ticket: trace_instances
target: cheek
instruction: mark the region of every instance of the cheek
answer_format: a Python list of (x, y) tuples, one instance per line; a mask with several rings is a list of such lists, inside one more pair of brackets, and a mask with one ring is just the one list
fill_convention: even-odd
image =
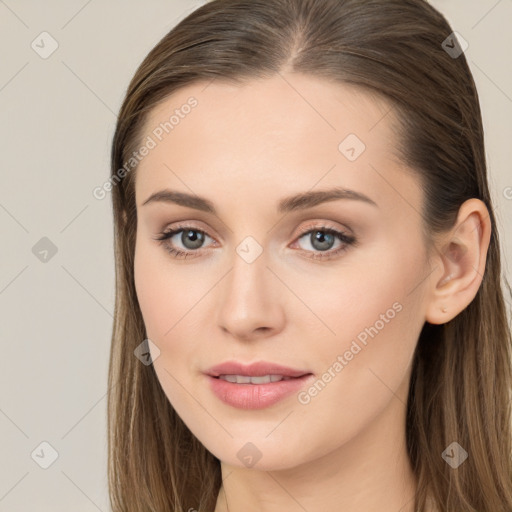
[(343, 268), (338, 279), (334, 274), (329, 281), (332, 285), (324, 287), (314, 287), (302, 280), (304, 288), (299, 292), (308, 297), (308, 305), (323, 322), (320, 326), (323, 342), (318, 344), (318, 353), (321, 363), (317, 368), (318, 372), (326, 371), (335, 364), (340, 355), (343, 359), (343, 370), (337, 365), (336, 379), (341, 389), (348, 390), (360, 399), (372, 395), (378, 387), (396, 389), (407, 373), (424, 320), (422, 313), (422, 289), (419, 285), (427, 273), (417, 249), (401, 250), (380, 246), (377, 251), (379, 257), (371, 251), (350, 265), (350, 272)]
[(201, 300), (212, 284), (198, 276), (198, 272), (186, 266), (180, 267), (175, 262), (171, 262), (164, 248), (152, 247), (148, 244), (141, 243), (136, 246), (134, 261), (134, 280), (137, 297), (142, 314), (147, 336), (151, 340), (158, 346), (161, 356), (155, 362), (155, 369), (159, 371), (159, 364), (181, 373), (189, 367), (187, 361), (192, 358), (191, 354), (200, 349), (201, 341), (197, 319)]
[(383, 314), (393, 320), (397, 309), (407, 309), (408, 305), (417, 302), (417, 294), (410, 292), (421, 282), (423, 274), (417, 256), (410, 251), (408, 253), (380, 244), (375, 244), (374, 249), (354, 253), (337, 268), (323, 268), (300, 275), (291, 275), (287, 278), (294, 283), (294, 293), (303, 300), (314, 315), (319, 328), (319, 334), (329, 337), (329, 332), (340, 340), (350, 338), (377, 322)]
[[(332, 432), (331, 441), (315, 441), (316, 450), (327, 451), (333, 442), (342, 444), (372, 422), (391, 402), (399, 407), (407, 402), (407, 380), (418, 337), (424, 322), (421, 313), (421, 304), (418, 293), (410, 293), (420, 280), (421, 267), (412, 265), (416, 258), (411, 254), (400, 257), (390, 252), (386, 258), (382, 253), (378, 264), (359, 269), (358, 279), (353, 274), (347, 275), (337, 288), (311, 295), (319, 316), (334, 334), (323, 328), (324, 333), (315, 347), (317, 381), (301, 395), (301, 411), (310, 431), (325, 431), (327, 424)], [(415, 271), (404, 274), (403, 270), (404, 258)]]
[(176, 321), (176, 315), (182, 308), (184, 290), (182, 290), (180, 281), (176, 272), (171, 273), (170, 265), (165, 265), (165, 250), (161, 248), (155, 248), (138, 241), (136, 245), (134, 260), (134, 280), (137, 297), (144, 321), (148, 337), (156, 340), (160, 343)]
[(193, 300), (192, 296), (189, 301), (188, 295), (193, 295), (189, 287), (182, 287), (187, 284), (176, 270), (172, 271), (171, 266), (166, 260), (166, 254), (164, 249), (156, 249), (146, 245), (137, 243), (134, 258), (134, 280), (138, 301), (142, 314), (147, 336), (159, 349), (158, 358), (153, 354), (153, 366), (163, 390), (172, 404), (182, 410), (194, 405), (187, 401), (188, 395), (184, 394), (179, 382), (183, 382), (189, 365), (190, 355), (193, 350), (193, 344), (184, 342), (191, 339), (189, 320), (187, 313), (191, 308), (190, 304)]

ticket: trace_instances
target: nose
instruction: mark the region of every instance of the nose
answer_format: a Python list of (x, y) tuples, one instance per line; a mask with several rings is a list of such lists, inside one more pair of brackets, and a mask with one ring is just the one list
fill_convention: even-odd
[(267, 337), (277, 334), (284, 328), (285, 320), (284, 304), (286, 300), (284, 296), (285, 288), (283, 284), (269, 267), (265, 250), (254, 261), (248, 262), (235, 251), (231, 261), (232, 269), (220, 284), (221, 288), (218, 298), (218, 325), (225, 333), (229, 333), (233, 338), (245, 341)]

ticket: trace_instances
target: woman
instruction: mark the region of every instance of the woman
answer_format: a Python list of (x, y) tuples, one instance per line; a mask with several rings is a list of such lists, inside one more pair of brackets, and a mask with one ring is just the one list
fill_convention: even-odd
[(191, 14), (166, 35), (146, 57), (128, 87), (113, 140), (111, 177), (115, 226), (117, 290), (109, 376), (109, 483), (113, 511), (262, 511), (287, 510), (512, 512), (511, 421), (511, 340), (501, 280), (500, 244), (487, 181), (482, 121), (477, 92), (460, 43), (444, 17), (423, 0), (214, 0)]

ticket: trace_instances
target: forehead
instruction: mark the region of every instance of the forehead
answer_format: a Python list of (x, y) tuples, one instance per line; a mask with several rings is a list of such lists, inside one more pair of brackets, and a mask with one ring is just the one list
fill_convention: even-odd
[(137, 170), (136, 193), (138, 205), (157, 188), (170, 187), (207, 196), (209, 188), (223, 183), (227, 196), (235, 190), (238, 198), (259, 195), (264, 200), (311, 189), (338, 186), (359, 190), (389, 208), (396, 208), (398, 196), (409, 196), (409, 202), (419, 204), (421, 196), (417, 181), (396, 156), (397, 138), (395, 116), (391, 104), (380, 97), (348, 84), (335, 83), (298, 74), (287, 74), (265, 79), (250, 80), (241, 85), (219, 81), (196, 83), (180, 89), (153, 108), (146, 119), (143, 141), (151, 139), (153, 148), (141, 161)]
[[(251, 79), (240, 85), (218, 80), (191, 84), (173, 93), (150, 111), (145, 124), (145, 132), (158, 138), (173, 139), (176, 143), (192, 133), (196, 138), (204, 142), (211, 141), (220, 144), (252, 136), (254, 142), (268, 143), (272, 135), (278, 135), (280, 142), (295, 141), (299, 138), (323, 139), (325, 146), (335, 144), (351, 133), (358, 135), (368, 145), (372, 146), (375, 150), (380, 149), (393, 138), (390, 121), (393, 117), (391, 104), (381, 97), (346, 83), (335, 83), (300, 74), (287, 74), (265, 79)], [(166, 128), (162, 126), (166, 122), (172, 124)], [(226, 134), (230, 136), (229, 140), (224, 139)], [(194, 107), (188, 107), (193, 101)], [(321, 141), (316, 140), (318, 146)]]

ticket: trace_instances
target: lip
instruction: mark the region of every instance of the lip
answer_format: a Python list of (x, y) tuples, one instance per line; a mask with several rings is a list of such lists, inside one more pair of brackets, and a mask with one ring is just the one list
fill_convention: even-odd
[[(220, 364), (209, 369), (206, 374), (211, 391), (224, 403), (236, 408), (249, 410), (266, 408), (297, 392), (306, 385), (313, 376), (311, 372), (291, 368), (267, 362), (259, 362), (248, 365), (233, 361)], [(248, 376), (281, 375), (291, 379), (262, 384), (243, 384), (233, 383), (220, 379), (218, 375), (244, 375)]]
[(236, 361), (228, 361), (210, 368), (206, 373), (213, 377), (217, 377), (220, 375), (237, 375), (252, 376), (277, 375), (281, 375), (287, 377), (299, 377), (311, 373), (307, 370), (296, 369), (269, 362), (263, 361), (258, 362), (247, 365)]

